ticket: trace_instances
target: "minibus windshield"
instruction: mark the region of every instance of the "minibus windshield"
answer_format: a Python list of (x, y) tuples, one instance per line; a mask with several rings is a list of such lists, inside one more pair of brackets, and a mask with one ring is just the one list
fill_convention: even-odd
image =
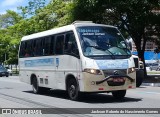
[(131, 51), (130, 51), (128, 46), (124, 39), (120, 33), (117, 29), (112, 27), (98, 26), (80, 26), (82, 27), (77, 27), (77, 31), (80, 38), (81, 45), (82, 49), (84, 55), (89, 57), (92, 56), (120, 56), (131, 55)]

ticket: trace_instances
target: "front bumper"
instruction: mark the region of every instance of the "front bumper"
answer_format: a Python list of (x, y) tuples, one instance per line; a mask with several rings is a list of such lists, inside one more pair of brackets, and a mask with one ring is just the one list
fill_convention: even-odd
[(135, 80), (130, 77), (125, 75), (111, 75), (109, 76), (104, 79), (100, 81), (96, 81), (96, 83), (97, 85), (109, 80), (112, 78), (112, 79), (121, 78), (126, 78), (130, 80), (131, 82), (135, 82), (133, 81)]
[[(135, 72), (128, 75), (109, 75), (105, 77), (103, 73), (103, 75), (95, 75), (87, 73), (84, 72), (83, 75), (83, 80), (84, 88), (80, 91), (89, 92), (105, 92), (117, 90), (124, 90), (134, 88), (136, 88), (136, 74)], [(115, 80), (116, 79), (125, 80), (120, 82), (119, 81), (117, 82), (111, 80)]]

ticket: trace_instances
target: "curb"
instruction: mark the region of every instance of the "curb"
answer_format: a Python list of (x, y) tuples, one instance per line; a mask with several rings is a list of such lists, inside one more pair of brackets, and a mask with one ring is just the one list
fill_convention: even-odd
[(149, 78), (144, 79), (144, 80), (141, 86), (149, 86), (156, 87), (160, 87), (160, 74), (148, 74), (147, 77)]
[(151, 86), (156, 87), (160, 87), (160, 83), (142, 83), (141, 87), (142, 86)]

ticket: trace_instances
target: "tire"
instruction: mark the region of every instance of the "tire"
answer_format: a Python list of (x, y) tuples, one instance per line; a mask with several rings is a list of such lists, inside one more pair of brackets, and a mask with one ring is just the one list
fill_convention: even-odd
[(116, 90), (118, 91), (113, 91), (112, 94), (114, 98), (119, 99), (123, 99), (124, 98), (126, 94), (126, 90)]
[(136, 71), (136, 87), (140, 87), (143, 81), (144, 77), (144, 73), (143, 69)]
[(34, 77), (32, 83), (32, 85), (33, 93), (38, 94), (45, 94), (49, 89), (50, 91), (50, 88), (42, 87), (39, 86), (38, 82), (36, 77)]
[(143, 78), (139, 77), (137, 78), (136, 79), (136, 87), (140, 87), (143, 81)]
[(67, 89), (68, 95), (71, 100), (75, 100), (74, 101), (79, 99), (80, 95), (79, 88), (77, 83), (75, 79), (71, 78), (73, 79), (70, 79), (67, 83)]
[(6, 75), (6, 77), (9, 77), (9, 75)]
[(38, 88), (40, 88), (38, 84), (37, 78), (35, 76), (32, 81), (32, 83), (33, 93), (38, 94), (40, 93), (40, 89)]

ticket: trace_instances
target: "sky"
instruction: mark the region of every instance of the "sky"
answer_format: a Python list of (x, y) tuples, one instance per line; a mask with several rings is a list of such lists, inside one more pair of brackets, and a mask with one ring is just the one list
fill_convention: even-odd
[(0, 14), (5, 14), (6, 12), (6, 10), (10, 10), (17, 11), (17, 7), (20, 6), (26, 6), (28, 4), (28, 0), (0, 0)]
[[(0, 14), (5, 14), (6, 12), (6, 10), (12, 10), (17, 12), (17, 10), (18, 12), (17, 7), (21, 6), (25, 6), (28, 5), (28, 0), (0, 0)], [(48, 1), (50, 0), (46, 0)]]

